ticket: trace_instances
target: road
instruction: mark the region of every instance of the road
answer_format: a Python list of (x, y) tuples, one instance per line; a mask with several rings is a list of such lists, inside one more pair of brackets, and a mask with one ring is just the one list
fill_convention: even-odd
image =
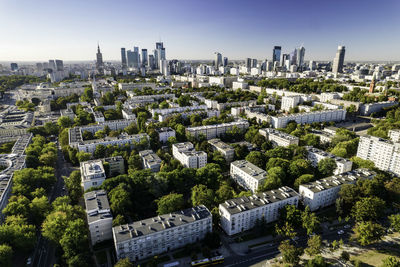
[[(43, 267), (53, 267), (55, 260), (55, 247), (47, 240), (40, 234), (37, 245), (33, 254), (32, 258), (33, 262), (32, 266)], [(62, 152), (59, 148), (58, 153), (56, 168), (56, 173), (57, 181), (53, 188), (52, 192), (50, 194), (49, 199), (52, 203), (56, 198), (65, 194), (63, 189), (64, 185), (64, 180), (63, 182), (62, 176), (69, 176), (74, 169), (71, 164), (66, 162), (63, 157)]]
[[(259, 248), (252, 249), (245, 255), (238, 255), (238, 254), (225, 258), (224, 266), (229, 266), (227, 267), (236, 266), (250, 266), (276, 257), (280, 253), (278, 249), (279, 243), (274, 243), (270, 246), (266, 245)], [(349, 230), (342, 235), (338, 235), (336, 230), (331, 231), (327, 230), (322, 235), (322, 240), (326, 240), (330, 242), (334, 240), (343, 239), (346, 243), (350, 236)], [(299, 238), (296, 242), (297, 246), (306, 247), (307, 245), (307, 236), (299, 236)], [(231, 254), (233, 252), (230, 250)]]

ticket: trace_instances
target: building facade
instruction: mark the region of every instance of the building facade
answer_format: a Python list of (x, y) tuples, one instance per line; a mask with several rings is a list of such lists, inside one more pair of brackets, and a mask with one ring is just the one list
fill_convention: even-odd
[(139, 156), (141, 157), (144, 170), (145, 169), (149, 169), (153, 172), (159, 172), (160, 170), (162, 160), (159, 157), (154, 151), (150, 150), (139, 151)]
[(311, 163), (314, 167), (316, 167), (320, 161), (327, 158), (331, 158), (335, 160), (337, 166), (335, 170), (334, 169), (334, 174), (337, 175), (346, 172), (351, 171), (352, 167), (352, 161), (349, 160), (341, 157), (336, 156), (332, 154), (316, 148), (309, 146), (306, 147), (307, 151), (307, 158)]
[(235, 127), (236, 127), (241, 130), (246, 130), (249, 126), (249, 125), (248, 121), (244, 120), (239, 120), (241, 121), (238, 121), (213, 125), (202, 126), (194, 127), (190, 127), (186, 128), (186, 133), (196, 138), (200, 138), (200, 134), (205, 136), (207, 140), (212, 139), (219, 137), (223, 135), (227, 132), (231, 130)]
[(282, 146), (286, 147), (292, 145), (298, 145), (299, 143), (299, 138), (295, 136), (288, 134), (272, 128), (265, 128), (259, 130), (259, 133), (272, 143), (275, 146)]
[(207, 142), (214, 148), (212, 149), (219, 151), (224, 157), (227, 162), (229, 162), (233, 161), (235, 155), (235, 151), (233, 147), (223, 142), (219, 139), (212, 139)]
[(103, 160), (93, 160), (89, 161), (81, 162), (80, 164), (81, 180), (82, 178), (81, 184), (85, 192), (88, 188), (100, 186), (103, 183), (106, 178), (106, 175), (102, 161)]
[(206, 153), (202, 151), (196, 151), (194, 148), (193, 144), (189, 142), (183, 142), (185, 143), (181, 143), (173, 144), (172, 147), (173, 153), (173, 157), (179, 161), (184, 167), (191, 168), (200, 168), (204, 167), (207, 163), (207, 153)]
[(230, 174), (233, 180), (241, 186), (247, 190), (251, 190), (253, 193), (257, 191), (259, 187), (263, 184), (268, 173), (264, 170), (245, 160), (238, 160), (230, 163)]

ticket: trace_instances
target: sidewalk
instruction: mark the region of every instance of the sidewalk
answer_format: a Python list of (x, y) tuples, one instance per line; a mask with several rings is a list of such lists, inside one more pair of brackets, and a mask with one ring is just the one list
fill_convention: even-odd
[(267, 235), (269, 236), (266, 236), (254, 239), (251, 240), (238, 243), (235, 242), (231, 243), (230, 244), (231, 249), (236, 253), (239, 255), (246, 255), (249, 249), (249, 245), (250, 246), (266, 242), (267, 243), (262, 245), (268, 245), (267, 241), (268, 242), (272, 242), (275, 240), (271, 235)]

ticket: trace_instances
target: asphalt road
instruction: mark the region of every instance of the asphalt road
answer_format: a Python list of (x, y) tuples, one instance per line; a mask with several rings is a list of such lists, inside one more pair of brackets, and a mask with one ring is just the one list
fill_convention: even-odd
[[(33, 262), (32, 266), (43, 267), (53, 267), (55, 260), (55, 246), (41, 235), (38, 237), (38, 242), (32, 257)], [(66, 162), (63, 157), (62, 152), (59, 148), (58, 153), (56, 168), (56, 173), (57, 181), (49, 197), (50, 202), (53, 202), (57, 197), (65, 195), (65, 191), (63, 190), (64, 184), (64, 180), (63, 182), (62, 176), (69, 176), (74, 169), (71, 164)]]

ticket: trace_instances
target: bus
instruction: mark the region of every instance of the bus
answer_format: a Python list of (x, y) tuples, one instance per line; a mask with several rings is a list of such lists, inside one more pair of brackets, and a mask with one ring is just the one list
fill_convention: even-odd
[(206, 258), (194, 261), (191, 262), (191, 266), (208, 266), (220, 264), (224, 262), (224, 257), (221, 255), (208, 259), (210, 258)]

